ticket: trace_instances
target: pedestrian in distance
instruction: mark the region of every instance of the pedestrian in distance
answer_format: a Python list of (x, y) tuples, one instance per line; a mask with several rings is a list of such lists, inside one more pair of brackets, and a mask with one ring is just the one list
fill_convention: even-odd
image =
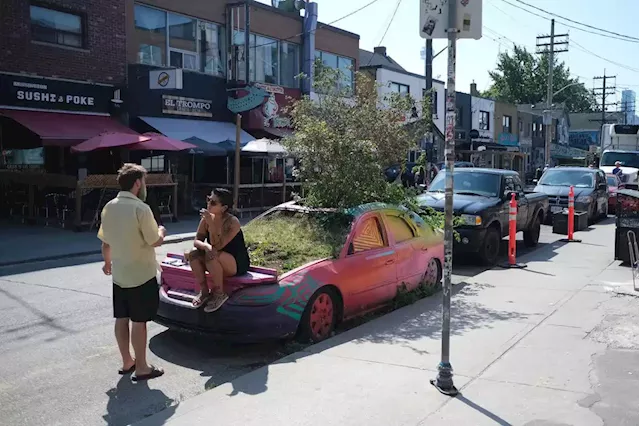
[(616, 161), (615, 163), (615, 167), (612, 171), (613, 174), (618, 176), (618, 177), (622, 178), (623, 171), (622, 171), (621, 167), (622, 163), (620, 161)]
[[(103, 273), (113, 278), (113, 310), (115, 319), (115, 335), (122, 359), (122, 367), (118, 373), (122, 375), (133, 373), (131, 379), (135, 382), (155, 378), (164, 375), (163, 369), (147, 363), (147, 323), (155, 318), (159, 303), (157, 276), (158, 267), (156, 259), (155, 248), (163, 244), (166, 233), (165, 228), (157, 224), (151, 209), (145, 202), (147, 191), (145, 179), (147, 172), (142, 166), (126, 162), (118, 172), (117, 180), (121, 190), (113, 200), (106, 204), (101, 213), (101, 225), (97, 237), (102, 241)], [(134, 348), (135, 359), (131, 356), (130, 345)]]

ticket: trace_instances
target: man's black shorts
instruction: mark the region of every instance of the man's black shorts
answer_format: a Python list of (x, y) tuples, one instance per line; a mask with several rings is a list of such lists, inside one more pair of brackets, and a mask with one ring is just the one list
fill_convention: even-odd
[(148, 322), (153, 320), (156, 316), (159, 304), (159, 288), (155, 277), (138, 287), (128, 288), (122, 288), (113, 283), (113, 306), (115, 318), (128, 318), (134, 322)]

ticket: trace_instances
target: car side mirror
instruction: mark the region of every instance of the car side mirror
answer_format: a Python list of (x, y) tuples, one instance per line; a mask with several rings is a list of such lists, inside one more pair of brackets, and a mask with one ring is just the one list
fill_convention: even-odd
[(354, 253), (354, 247), (353, 243), (350, 243), (348, 247), (347, 255), (353, 255)]
[(504, 197), (507, 201), (511, 199), (513, 193), (514, 195), (515, 193), (515, 198), (516, 200), (519, 199), (519, 194), (517, 191), (513, 191), (505, 190), (504, 193)]

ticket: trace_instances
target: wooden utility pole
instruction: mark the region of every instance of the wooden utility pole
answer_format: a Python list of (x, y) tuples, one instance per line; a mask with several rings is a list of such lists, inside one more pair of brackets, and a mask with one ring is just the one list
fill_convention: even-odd
[(552, 139), (553, 107), (553, 83), (554, 61), (554, 53), (568, 52), (568, 34), (555, 35), (555, 20), (552, 18), (550, 35), (542, 36), (538, 36), (536, 45), (538, 54), (544, 54), (548, 56), (548, 71), (547, 88), (546, 105), (543, 118), (543, 123), (546, 127), (545, 148), (545, 164), (550, 164), (550, 151)]
[[(605, 68), (603, 76), (598, 76), (593, 78), (594, 82), (594, 95), (600, 96), (601, 100), (601, 130), (603, 125), (607, 123), (606, 114), (606, 110), (608, 106), (612, 106), (617, 104), (612, 102), (608, 103), (606, 101), (608, 95), (615, 95), (616, 91), (615, 76), (607, 76)], [(595, 87), (595, 82), (598, 80), (602, 80), (602, 87)], [(607, 86), (607, 81), (611, 82), (609, 81), (613, 80), (613, 86)]]

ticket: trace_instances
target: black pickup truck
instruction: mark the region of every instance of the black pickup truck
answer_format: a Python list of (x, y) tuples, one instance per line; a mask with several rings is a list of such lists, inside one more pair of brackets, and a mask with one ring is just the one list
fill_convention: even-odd
[[(536, 193), (525, 193), (519, 176), (515, 171), (496, 169), (472, 168), (454, 169), (454, 195), (453, 200), (454, 214), (462, 219), (463, 223), (456, 228), (460, 236), (460, 241), (454, 241), (454, 249), (456, 253), (469, 253), (478, 255), (485, 264), (492, 265), (498, 261), (501, 239), (508, 236), (509, 203), (511, 199), (511, 194), (515, 192), (518, 205), (517, 232), (523, 231), (525, 245), (530, 247), (537, 246), (541, 225), (544, 221), (549, 202), (546, 194)], [(418, 197), (418, 205), (444, 211), (445, 195), (445, 172), (443, 169), (435, 178), (426, 192)]]

